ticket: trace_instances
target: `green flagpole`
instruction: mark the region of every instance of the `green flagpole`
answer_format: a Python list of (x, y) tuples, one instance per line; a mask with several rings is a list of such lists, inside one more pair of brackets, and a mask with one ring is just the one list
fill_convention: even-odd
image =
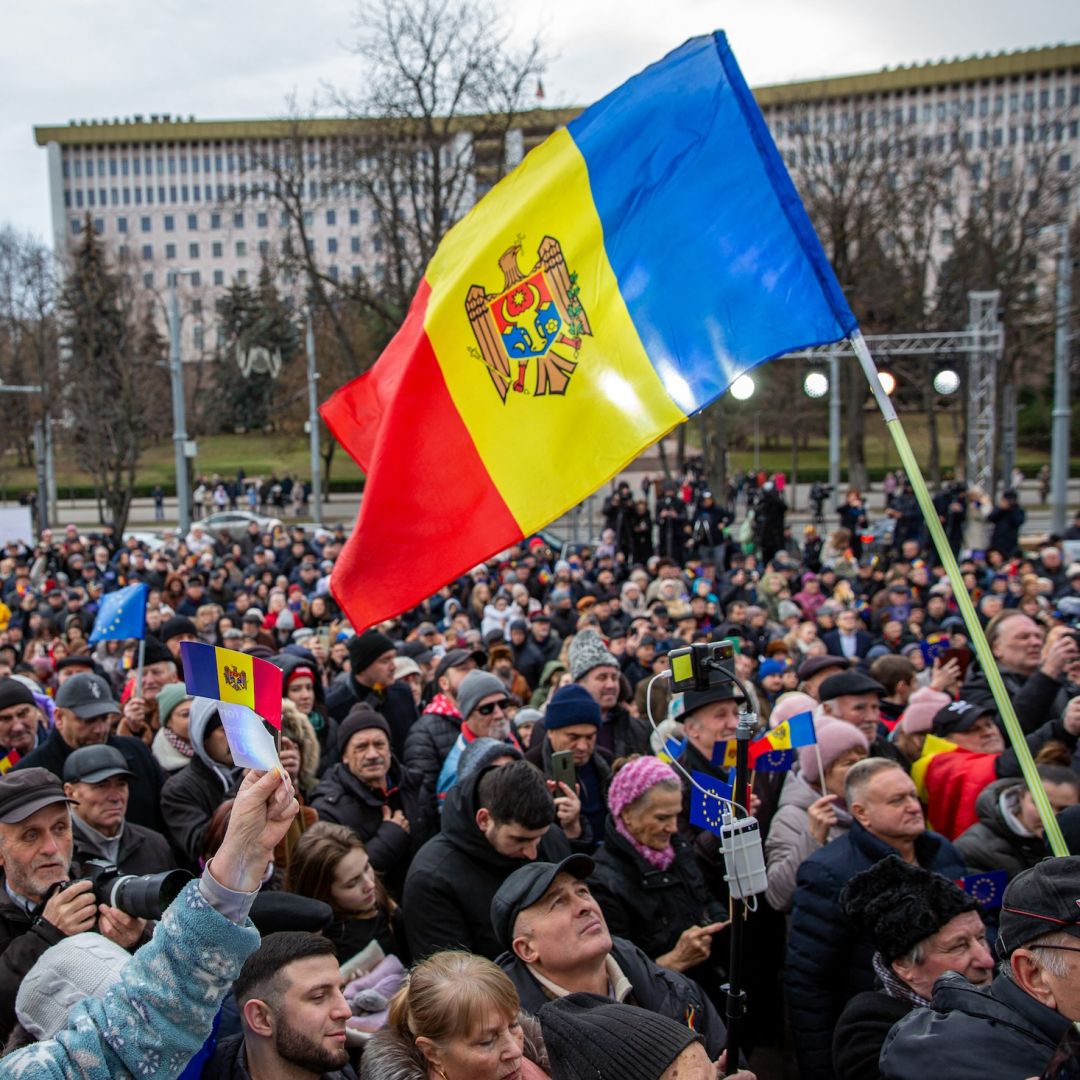
[(1068, 850), (997, 666), (937, 514), (920, 468), (892, 401), (882, 388), (877, 368), (861, 332), (857, 330), (849, 340), (862, 367), (898, 452), (948, 578), (982, 669), (987, 677), (991, 692), (1043, 824), (1047, 841), (1055, 856), (1069, 856)]

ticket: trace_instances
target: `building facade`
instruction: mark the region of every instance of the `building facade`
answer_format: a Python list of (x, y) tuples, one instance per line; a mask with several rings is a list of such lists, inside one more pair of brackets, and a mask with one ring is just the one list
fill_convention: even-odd
[[(282, 156), (302, 145), (308, 198), (305, 222), (310, 248), (328, 277), (340, 280), (361, 275), (376, 283), (385, 269), (377, 210), (362, 185), (340, 179), (339, 149), (365, 137), (366, 120), (210, 121), (155, 115), (114, 121), (84, 121), (35, 128), (35, 138), (48, 154), (54, 249), (60, 254), (73, 247), (88, 215), (118, 264), (134, 283), (161, 297), (173, 271), (183, 270), (184, 313), (182, 354), (186, 360), (206, 355), (217, 345), (213, 300), (232, 282), (254, 282), (263, 263), (273, 266), (288, 236), (289, 223), (272, 194)], [(1080, 45), (1064, 45), (1004, 54), (884, 69), (880, 72), (761, 87), (754, 91), (782, 155), (794, 173), (830, 138), (859, 136), (871, 144), (901, 139), (913, 168), (921, 159), (963, 150), (967, 171), (955, 175), (957, 196), (971, 197), (981, 158), (1015, 165), (1038, 149), (1063, 176), (1080, 166)], [(520, 116), (501, 152), (509, 165), (575, 114), (571, 111), (537, 110)], [(475, 147), (476, 172), (462, 210), (488, 187), (492, 148)], [(1074, 187), (1061, 195), (1063, 214), (1075, 218), (1078, 196)], [(944, 223), (936, 240), (938, 257), (946, 257), (953, 238)]]

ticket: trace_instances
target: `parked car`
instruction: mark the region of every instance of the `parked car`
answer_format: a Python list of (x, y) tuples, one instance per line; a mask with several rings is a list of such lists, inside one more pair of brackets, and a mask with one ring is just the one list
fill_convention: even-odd
[(282, 521), (278, 518), (241, 510), (227, 510), (214, 513), (193, 523), (201, 525), (205, 531), (215, 536), (227, 530), (234, 538), (246, 532), (251, 523), (257, 524), (261, 532), (271, 532), (282, 525)]

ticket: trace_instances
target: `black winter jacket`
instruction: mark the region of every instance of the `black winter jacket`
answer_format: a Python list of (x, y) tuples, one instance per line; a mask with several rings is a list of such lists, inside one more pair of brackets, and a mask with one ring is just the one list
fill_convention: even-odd
[[(399, 897), (412, 856), (434, 831), (430, 803), (430, 794), (424, 789), (421, 774), (403, 768), (394, 760), (388, 777), (389, 793), (383, 796), (356, 778), (344, 763), (340, 762), (332, 767), (315, 788), (310, 804), (322, 820), (343, 824), (355, 831), (364, 842), (371, 863), (393, 895)], [(403, 813), (409, 824), (409, 831), (383, 819), (383, 806)]]
[(976, 987), (957, 974), (949, 971), (935, 982), (932, 1008), (915, 1009), (889, 1032), (880, 1059), (881, 1075), (888, 1080), (926, 1080), (930, 1077), (946, 1077), (950, 1080), (1021, 1080), (1042, 1074), (1069, 1025), (1069, 1020), (1032, 998), (1005, 976), (998, 976), (988, 989)]
[[(684, 974), (659, 967), (631, 942), (623, 938), (613, 937), (611, 955), (632, 986), (631, 992), (624, 1002), (670, 1018), (691, 1027), (701, 1035), (711, 1059), (715, 1060), (725, 1048), (727, 1032), (724, 1024), (712, 1003), (695, 981)], [(495, 961), (510, 977), (518, 992), (522, 1009), (534, 1016), (552, 997), (531, 974), (530, 968), (511, 952), (504, 952)]]
[(953, 842), (963, 856), (969, 872), (1006, 870), (1010, 879), (1023, 870), (1052, 854), (1043, 836), (1022, 836), (1014, 832), (1006, 820), (1001, 805), (1002, 796), (1010, 789), (1026, 790), (1026, 784), (1011, 777), (991, 783), (978, 796), (974, 807), (980, 820), (971, 826)]
[[(144, 828), (126, 820), (120, 841), (116, 865), (122, 874), (141, 875), (157, 873), (177, 868), (176, 858), (166, 839), (160, 834)], [(77, 817), (73, 813), (74, 860), (81, 863), (89, 859), (105, 859), (104, 855), (94, 846), (88, 834), (80, 830)]]
[(461, 730), (461, 718), (434, 713), (424, 713), (413, 726), (408, 735), (402, 759), (406, 767), (420, 773), (434, 806), (439, 775), (444, 761), (455, 743)]
[(242, 778), (240, 772), (230, 789), (226, 790), (221, 778), (198, 757), (194, 757), (189, 765), (168, 779), (161, 793), (161, 808), (167, 822), (167, 831), (176, 849), (186, 861), (188, 869), (197, 870), (204, 836), (213, 814), (226, 799), (234, 796)]
[[(814, 853), (799, 867), (788, 941), (787, 966), (787, 993), (791, 1022), (802, 1080), (833, 1080), (832, 1048), (833, 1029), (846, 1002), (857, 993), (874, 989), (873, 946), (853, 933), (839, 905), (839, 892), (849, 879), (896, 851), (853, 821), (850, 831)], [(966, 874), (962, 856), (945, 837), (927, 831), (916, 840), (915, 851), (919, 865), (954, 881)]]
[[(381, 693), (359, 684), (349, 675), (330, 689), (326, 699), (326, 709), (329, 716), (339, 723), (344, 720), (353, 705), (359, 702), (366, 702), (382, 715), (390, 728), (391, 749), (398, 758), (404, 759), (406, 739), (417, 718), (417, 709), (410, 689), (403, 683), (393, 683)], [(334, 760), (341, 758), (335, 749)]]
[(602, 717), (602, 723), (598, 735), (597, 745), (616, 759), (634, 754), (651, 754), (650, 739), (651, 729), (648, 721), (631, 715), (624, 706), (618, 705)]
[[(149, 749), (141, 740), (130, 737), (110, 735), (106, 741), (107, 745), (120, 751), (133, 775), (129, 782), (128, 819), (156, 832), (163, 832), (165, 827), (159, 805), (160, 797), (165, 780), (165, 775)], [(44, 767), (59, 779), (63, 778), (64, 763), (72, 750), (64, 741), (59, 732), (54, 728), (45, 742), (21, 760), (14, 768)]]
[(17, 993), (22, 980), (45, 950), (63, 940), (66, 935), (41, 917), (35, 920), (11, 900), (0, 880), (0, 1039), (6, 1040), (16, 1023), (15, 1004)]
[[(1000, 672), (1021, 727), (1025, 734), (1032, 733), (1045, 723), (1060, 717), (1069, 700), (1068, 691), (1062, 683), (1038, 670), (1027, 677), (1002, 667)], [(1001, 728), (1003, 724), (985, 674), (974, 663), (968, 670), (962, 690), (962, 699), (992, 712)]]
[[(206, 1063), (201, 1074), (201, 1080), (251, 1080), (251, 1075), (247, 1064), (243, 1034), (237, 1034), (224, 1039), (219, 1042), (213, 1054)], [(322, 1073), (319, 1080), (357, 1080), (357, 1075), (351, 1065), (346, 1065), (343, 1069)]]
[[(605, 843), (593, 856), (595, 868), (588, 885), (602, 908), (611, 934), (629, 939), (653, 960), (672, 949), (683, 931), (713, 917), (709, 914), (710, 898), (690, 843), (680, 835), (673, 836), (675, 858), (668, 870), (653, 869), (617, 830), (610, 817), (606, 823)], [(726, 917), (723, 912), (716, 911), (716, 919)]]
[[(508, 875), (529, 861), (508, 857), (496, 852), (476, 824), (476, 787), (487, 770), (481, 770), (449, 790), (442, 809), (442, 832), (427, 842), (415, 856), (405, 881), (403, 904), (407, 941), (414, 960), (420, 960), (440, 950), (461, 948), (494, 959), (502, 950), (491, 926), (491, 902), (498, 889)], [(558, 862), (572, 854), (571, 844), (558, 826), (553, 824), (539, 844), (538, 861)]]
[(881, 1074), (878, 1063), (883, 1044), (891, 1028), (914, 1008), (909, 1000), (891, 997), (881, 989), (858, 994), (849, 1001), (837, 1023), (833, 1039), (834, 1070), (837, 1080), (879, 1080)]

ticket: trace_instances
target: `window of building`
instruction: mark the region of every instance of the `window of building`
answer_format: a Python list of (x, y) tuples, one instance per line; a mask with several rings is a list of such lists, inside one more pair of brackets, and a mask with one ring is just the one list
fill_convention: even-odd
[(214, 158), (214, 170), (219, 173), (223, 171), (223, 158), (221, 154), (217, 154)]
[(1067, 154), (1061, 154), (1058, 159), (1058, 170), (1061, 172), (1068, 172), (1071, 168), (1071, 155), (1066, 153)]
[(383, 241), (381, 235), (375, 235), (372, 242), (373, 249), (376, 253), (380, 253), (383, 248)]
[(137, 205), (141, 205), (142, 201), (142, 188), (134, 188), (134, 203)]
[(123, 158), (120, 163), (121, 171), (121, 175), (126, 178), (129, 174), (129, 162), (127, 158)]
[(198, 351), (202, 351), (204, 347), (204, 327), (200, 324), (196, 324), (193, 328), (193, 347)]
[(99, 236), (103, 235), (105, 227), (104, 224), (104, 219), (98, 217), (93, 219), (93, 227), (95, 234)]
[(1031, 111), (1034, 107), (1034, 91), (1027, 91), (1023, 97), (1023, 106), (1025, 111)]
[(240, 229), (244, 228), (244, 216), (243, 212), (238, 211), (233, 214), (233, 222), (234, 228)]
[(260, 257), (267, 258), (270, 253), (270, 242), (267, 240), (260, 240), (258, 243), (258, 250)]
[(129, 246), (125, 244), (120, 244), (117, 249), (117, 255), (118, 261), (122, 264), (127, 264), (130, 260), (130, 250)]
[(75, 194), (76, 202), (76, 206), (80, 208), (83, 206), (84, 200), (84, 196), (82, 191), (78, 190)]
[(120, 216), (116, 218), (117, 231), (122, 234), (126, 234), (128, 231), (128, 220), (126, 216)]
[(333, 281), (337, 282), (340, 276), (339, 267), (335, 264), (331, 264), (328, 269), (329, 276)]
[(336, 238), (330, 237), (327, 241), (327, 249), (329, 254), (333, 254), (337, 253), (338, 247), (338, 242)]
[(201, 197), (201, 190), (200, 185), (193, 185), (192, 193), (192, 197), (193, 201), (198, 202)]
[(215, 270), (213, 273), (213, 284), (216, 286), (224, 285), (224, 272), (221, 270)]
[(154, 285), (154, 276), (152, 272), (145, 272), (143, 275), (143, 283), (145, 288), (149, 289), (153, 289)]
[(212, 245), (212, 257), (217, 258), (223, 257), (223, 244), (220, 242), (214, 242)]
[(309, 227), (313, 225), (313, 212), (309, 210), (303, 212), (303, 223), (305, 227)]
[(221, 228), (221, 214), (217, 212), (212, 212), (210, 216), (210, 228), (216, 230)]
[(333, 209), (326, 209), (326, 223), (328, 226), (332, 226), (336, 225), (336, 211)]
[(111, 158), (109, 162), (109, 175), (115, 177), (118, 173), (118, 164), (116, 158)]
[(246, 269), (239, 269), (236, 274), (236, 279), (237, 283), (243, 285), (247, 284), (248, 278), (248, 274)]
[(176, 245), (173, 243), (168, 243), (165, 247), (165, 258), (170, 260), (176, 258)]
[(70, 221), (72, 235), (78, 235), (81, 230), (81, 222), (79, 218), (72, 218)]
[(164, 231), (175, 231), (175, 219), (173, 215), (165, 215), (163, 220), (164, 222)]
[(246, 257), (247, 253), (247, 246), (245, 241), (239, 240), (241, 241), (236, 241), (235, 248), (236, 257)]
[(259, 211), (256, 216), (256, 221), (257, 227), (262, 228), (268, 227), (268, 214), (264, 211)]
[(352, 253), (357, 254), (361, 252), (361, 241), (359, 236), (353, 236), (350, 240), (350, 249)]
[(359, 225), (359, 220), (360, 216), (359, 209), (355, 208), (351, 208), (349, 211), (349, 224), (354, 226)]
[(355, 281), (361, 277), (361, 266), (354, 264), (350, 268), (350, 277)]
[(196, 242), (191, 242), (189, 245), (189, 258), (194, 259), (198, 259), (200, 256), (200, 245)]
[(142, 216), (140, 219), (140, 228), (143, 233), (150, 232), (152, 227), (151, 222), (151, 216)]
[(87, 193), (87, 200), (88, 206), (93, 207), (96, 205), (96, 193), (94, 189), (89, 189)]
[(153, 257), (152, 245), (148, 244), (143, 244), (141, 250), (141, 256), (144, 261), (151, 261)]

